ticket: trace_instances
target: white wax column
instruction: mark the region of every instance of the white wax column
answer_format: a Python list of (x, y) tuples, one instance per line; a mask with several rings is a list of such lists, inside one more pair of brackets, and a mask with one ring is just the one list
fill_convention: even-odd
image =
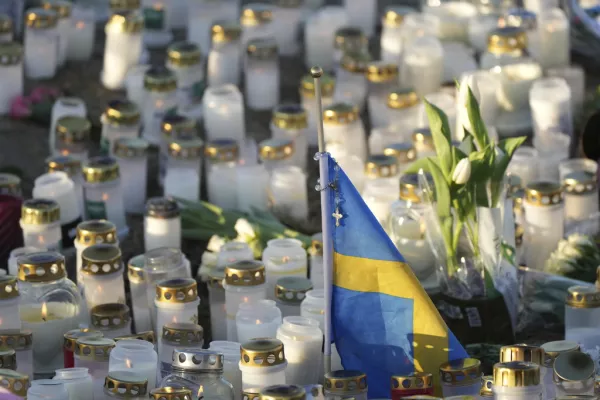
[(13, 276), (3, 275), (5, 276), (0, 276), (0, 315), (2, 316), (0, 319), (0, 331), (9, 331), (13, 330), (17, 331), (21, 330), (21, 321), (19, 311), (19, 294), (17, 284), (17, 279)]
[(526, 186), (530, 183), (538, 180), (538, 170), (539, 156), (537, 151), (535, 148), (527, 146), (522, 146), (516, 150), (508, 166), (506, 173), (509, 174), (518, 176), (521, 180), (522, 185)]
[[(129, 69), (138, 63), (142, 50), (142, 31), (143, 21), (141, 15), (134, 13), (114, 14), (105, 26), (106, 42), (104, 50), (104, 60), (101, 80), (104, 87), (111, 90), (120, 89), (124, 86), (124, 82)], [(130, 30), (123, 30), (124, 26), (130, 28)]]
[(197, 290), (197, 284), (194, 279), (181, 277), (161, 281), (157, 283), (154, 304), (157, 310), (156, 319), (156, 327), (155, 332), (157, 337), (160, 337), (162, 333), (162, 327), (170, 323), (192, 323), (196, 324), (198, 321), (198, 306), (200, 303)]
[(207, 69), (207, 78), (209, 87), (221, 86), (227, 84), (238, 85), (240, 80), (241, 72), (241, 47), (239, 39), (228, 42), (214, 42), (208, 56)]
[(224, 355), (224, 360), (223, 377), (234, 386), (234, 400), (242, 400), (242, 376), (239, 367), (240, 357), (240, 343), (224, 341), (212, 341), (209, 346), (209, 350), (216, 351)]
[(240, 304), (236, 317), (237, 336), (237, 340), (243, 344), (251, 339), (267, 337), (275, 337), (278, 329), (282, 322), (282, 315), (274, 300), (258, 300), (257, 302), (245, 303)]
[(131, 101), (137, 105), (138, 109), (142, 109), (144, 105), (145, 94), (144, 90), (143, 79), (145, 74), (148, 69), (150, 69), (150, 65), (137, 65), (130, 68), (127, 73), (125, 79), (124, 86), (127, 93), (127, 99)]
[(441, 40), (448, 41), (456, 41), (466, 43), (468, 42), (468, 29), (470, 21), (477, 16), (477, 9), (473, 4), (457, 1), (450, 1), (441, 3), (437, 6), (425, 6), (423, 13), (436, 15), (440, 18), (440, 22), (438, 36)]
[(598, 169), (598, 163), (593, 160), (585, 158), (575, 158), (561, 162), (558, 167), (559, 169), (559, 176), (560, 182), (564, 181), (567, 175), (576, 172), (585, 172), (596, 176)]
[(283, 323), (277, 331), (276, 338), (282, 341), (284, 345), (286, 359), (288, 363), (285, 373), (286, 375), (286, 384), (303, 385), (307, 385), (318, 381), (321, 362), (323, 338), (323, 333), (319, 327), (319, 322), (313, 319), (299, 316), (291, 316), (283, 318)]
[[(279, 60), (275, 56), (268, 59), (254, 59), (247, 56), (245, 70), (245, 90), (247, 106), (251, 109), (256, 110), (270, 110), (279, 104), (280, 94), (280, 83)], [(250, 44), (254, 43), (251, 40)]]
[(0, 115), (6, 115), (10, 112), (13, 100), (17, 97), (23, 95), (23, 50), (22, 46), (16, 43), (10, 42), (5, 43), (0, 41), (0, 55), (2, 55), (2, 60), (0, 63), (0, 93)]
[(267, 277), (268, 293), (268, 297), (274, 299), (275, 297), (275, 285), (280, 277), (295, 276), (306, 278), (308, 265), (307, 254), (303, 248), (301, 242), (295, 239), (285, 238), (287, 239), (272, 239), (267, 242), (267, 246), (263, 253), (262, 260), (265, 266)]
[(374, 35), (375, 31), (375, 19), (377, 11), (377, 0), (344, 0), (344, 8), (348, 16), (349, 25), (358, 27), (363, 31), (366, 36), (370, 37)]
[(142, 376), (148, 380), (148, 390), (153, 390), (156, 386), (158, 356), (152, 343), (143, 340), (135, 339), (127, 339), (118, 341), (110, 353), (108, 372), (131, 370)]
[(238, 88), (234, 85), (227, 85), (207, 88), (203, 97), (204, 119), (204, 124), (208, 140), (227, 139), (233, 139), (241, 143), (245, 136), (244, 107), (243, 97)]
[(153, 198), (148, 200), (146, 208), (146, 214), (144, 220), (144, 241), (146, 250), (162, 247), (181, 248), (181, 220), (180, 211), (176, 202), (168, 198)]
[(334, 67), (333, 52), (334, 54), (334, 36), (336, 31), (340, 28), (348, 24), (348, 16), (344, 7), (334, 6), (325, 6), (310, 16), (306, 22), (304, 30), (305, 56), (305, 65), (309, 67), (315, 65), (319, 65), (326, 71), (332, 71)]
[(207, 179), (208, 201), (225, 209), (236, 209), (237, 205), (237, 167), (235, 163), (227, 162), (223, 162), (221, 163), (214, 163), (208, 172)]
[(239, 165), (236, 169), (237, 174), (236, 183), (236, 189), (237, 209), (245, 212), (249, 212), (253, 209), (264, 211), (267, 209), (268, 202), (267, 197), (267, 191), (269, 180), (269, 175), (263, 163), (255, 165)]
[(56, 127), (57, 123), (62, 117), (71, 116), (81, 117), (85, 118), (87, 115), (87, 108), (85, 103), (82, 99), (74, 97), (61, 97), (56, 100), (52, 108), (51, 115), (51, 120), (49, 134), (50, 154), (54, 153), (56, 146)]
[(27, 391), (27, 399), (36, 400), (64, 400), (69, 398), (69, 394), (63, 382), (58, 380), (44, 379), (31, 381), (31, 385)]
[(225, 283), (223, 284), (226, 294), (225, 298), (226, 302), (225, 304), (227, 319), (227, 340), (232, 341), (237, 341), (237, 327), (235, 319), (240, 303), (247, 303), (264, 299), (266, 298), (266, 285), (262, 284), (255, 286), (235, 286)]
[[(56, 25), (50, 26), (45, 29), (38, 29), (30, 26), (26, 26), (24, 42), (25, 56), (24, 60), (26, 77), (30, 79), (49, 79), (54, 77), (56, 73), (58, 62), (58, 52), (57, 52), (59, 40), (58, 31)], [(36, 14), (41, 13), (55, 13), (51, 11), (42, 10), (44, 11), (35, 11)]]
[(56, 370), (56, 374), (53, 379), (61, 381), (64, 385), (69, 395), (68, 400), (87, 400), (93, 391), (93, 383), (92, 378), (89, 374), (87, 368), (67, 368)]
[(306, 181), (306, 176), (300, 168), (293, 166), (285, 166), (274, 169), (272, 173), (269, 188), (272, 201), (272, 207), (277, 210), (288, 215), (297, 220), (305, 220), (309, 215)]
[(544, 69), (569, 66), (570, 62), (570, 24), (568, 19), (564, 12), (559, 8), (547, 9), (538, 15), (538, 29), (540, 37), (540, 53), (537, 59), (542, 67)]
[(95, 40), (95, 14), (93, 8), (88, 8), (84, 6), (74, 5), (72, 11), (70, 25), (68, 31), (67, 60), (72, 61), (86, 61), (90, 59), (93, 53)]
[(416, 93), (421, 96), (438, 91), (441, 86), (443, 77), (443, 64), (444, 52), (439, 40), (431, 36), (423, 36), (415, 39), (412, 42), (406, 49), (400, 70), (400, 81), (402, 86), (409, 87), (413, 87)]
[(534, 127), (534, 134), (537, 136), (543, 135), (549, 131), (557, 131), (569, 135), (573, 135), (573, 125), (571, 99), (570, 89), (564, 79), (560, 78), (544, 78), (535, 82), (531, 88), (529, 95), (529, 103), (531, 108)]
[(526, 265), (530, 268), (539, 270), (543, 270), (546, 261), (552, 252), (555, 251), (558, 243), (563, 238), (564, 226), (564, 205), (562, 202), (554, 205), (545, 206), (529, 204), (526, 199), (523, 203), (526, 222), (525, 227)]

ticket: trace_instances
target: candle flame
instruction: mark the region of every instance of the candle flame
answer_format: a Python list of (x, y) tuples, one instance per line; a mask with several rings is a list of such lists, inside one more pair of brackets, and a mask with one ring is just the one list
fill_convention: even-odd
[(69, 151), (67, 150), (61, 150), (61, 155), (65, 156), (69, 155)]
[(47, 304), (44, 302), (41, 309), (41, 317), (44, 322), (47, 320), (47, 316), (48, 312), (47, 308)]
[(125, 363), (127, 368), (130, 369), (132, 369), (132, 363), (129, 359), (125, 359)]
[(163, 9), (163, 5), (159, 3), (155, 4), (154, 4), (153, 8), (157, 11), (161, 11)]
[(248, 303), (249, 301), (248, 297), (243, 297), (243, 301), (244, 303)]
[(81, 21), (80, 21), (76, 23), (76, 28), (79, 29), (83, 29), (85, 26), (86, 25), (85, 22)]
[(177, 318), (178, 317), (174, 316), (172, 318), (172, 323), (177, 323)]
[(255, 322), (256, 326), (257, 325), (261, 324), (261, 322), (258, 318)]
[(102, 200), (105, 202), (109, 200), (109, 195), (107, 193), (103, 193), (102, 196)]
[(285, 263), (286, 263), (290, 261), (290, 257), (289, 256), (286, 256), (282, 257), (282, 262)]
[(203, 386), (201, 385), (198, 390), (197, 394), (198, 400), (202, 400), (203, 398)]

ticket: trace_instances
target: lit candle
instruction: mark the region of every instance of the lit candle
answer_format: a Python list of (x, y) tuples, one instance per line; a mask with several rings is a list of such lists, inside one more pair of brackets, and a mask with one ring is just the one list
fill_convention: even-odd
[(271, 338), (258, 338), (242, 343), (240, 351), (241, 355), (241, 359), (239, 364), (242, 375), (242, 385), (243, 389), (253, 388), (260, 389), (267, 386), (286, 383), (286, 376), (285, 372), (287, 363), (284, 352), (284, 344), (279, 339)]
[[(413, 131), (421, 126), (419, 117), (420, 109), (420, 101), (418, 96), (414, 90), (410, 89), (402, 89), (394, 88), (387, 91), (387, 97), (386, 102), (387, 108), (386, 113), (387, 128), (382, 128), (398, 135), (394, 136), (395, 140), (390, 139), (391, 142), (398, 142), (409, 138)], [(384, 149), (370, 148), (371, 153), (380, 153)], [(375, 138), (369, 138), (370, 142)]]
[(104, 384), (104, 399), (107, 400), (117, 399), (136, 400), (144, 400), (148, 398), (148, 392), (150, 389), (150, 385), (144, 374), (137, 371), (133, 372), (124, 370), (109, 371)]
[(63, 382), (69, 395), (69, 400), (87, 400), (93, 391), (93, 380), (89, 373), (87, 368), (67, 368), (65, 369), (60, 369), (56, 370), (56, 374), (53, 379)]
[(302, 301), (306, 296), (307, 292), (313, 289), (311, 281), (307, 277), (293, 276), (286, 276), (278, 279), (275, 286), (274, 294), (277, 301), (277, 306), (281, 311), (283, 318), (290, 316), (299, 316), (301, 312), (301, 305)]
[(239, 24), (230, 22), (217, 22), (212, 27), (212, 46), (208, 58), (207, 73), (208, 87), (214, 87), (227, 84), (238, 85), (240, 80), (242, 61), (242, 51), (240, 43), (241, 31), (241, 27)]
[(76, 347), (76, 343), (79, 338), (100, 338), (103, 336), (101, 332), (85, 328), (84, 329), (78, 328), (79, 329), (68, 330), (64, 335), (63, 349), (64, 359), (64, 369), (70, 369), (74, 368), (74, 355)]
[(180, 323), (168, 323), (162, 327), (162, 334), (159, 339), (158, 346), (159, 372), (159, 377), (161, 380), (172, 372), (172, 361), (173, 353), (176, 348), (202, 349), (204, 343), (203, 336), (204, 332), (202, 327), (194, 323), (186, 322)]
[(105, 337), (110, 339), (121, 336), (131, 334), (131, 319), (129, 307), (125, 304), (112, 302), (98, 305), (90, 309), (91, 327), (101, 332)]
[(413, 87), (418, 96), (423, 96), (438, 91), (442, 85), (444, 69), (444, 51), (440, 42), (436, 37), (430, 36), (422, 36), (414, 39), (406, 49), (403, 55), (403, 60), (400, 69), (400, 82), (403, 87)]
[(183, 115), (180, 109), (177, 113), (165, 115), (161, 122), (161, 133), (162, 135), (159, 147), (159, 155), (158, 159), (159, 167), (159, 172), (158, 181), (159, 185), (164, 186), (164, 180), (167, 169), (167, 164), (169, 153), (169, 147), (172, 142), (181, 139), (193, 139), (198, 137), (198, 122), (193, 118)]
[(93, 53), (95, 40), (95, 14), (93, 8), (87, 8), (76, 5), (73, 8), (68, 33), (67, 60), (72, 61), (87, 61), (91, 59)]
[(333, 97), (334, 103), (325, 110), (325, 112), (338, 103), (346, 103), (356, 106), (359, 110), (363, 109), (368, 90), (366, 74), (368, 63), (372, 61), (371, 55), (365, 51), (353, 52), (345, 53), (342, 57), (338, 67), (336, 69), (336, 82)]
[(559, 182), (559, 166), (561, 162), (568, 159), (571, 140), (571, 137), (562, 133), (556, 133), (551, 131), (541, 135), (535, 135), (532, 143), (538, 152), (539, 157), (537, 166), (539, 180), (543, 180), (551, 182)]
[(104, 338), (79, 338), (76, 343), (75, 352), (75, 368), (87, 368), (92, 380), (93, 389), (91, 394), (93, 398), (104, 399), (104, 391), (103, 389), (106, 377), (108, 374), (110, 353), (116, 344), (112, 339)]
[(440, 364), (439, 372), (442, 382), (442, 390), (445, 397), (467, 395), (478, 396), (481, 386), (481, 362), (473, 358), (467, 358), (463, 359), (458, 359)]
[(115, 143), (119, 138), (129, 138), (134, 139), (139, 136), (141, 115), (138, 106), (133, 102), (125, 100), (113, 100), (108, 102), (106, 109), (100, 118), (102, 125), (101, 139), (100, 146), (104, 155), (113, 155)]
[(6, 275), (4, 276), (0, 276), (0, 331), (17, 331), (21, 330), (21, 322), (19, 314), (19, 293), (17, 285), (17, 278), (14, 276)]
[(254, 209), (263, 211), (267, 210), (268, 202), (267, 191), (269, 180), (269, 174), (264, 164), (248, 165), (239, 165), (236, 169), (237, 176), (236, 183), (236, 189), (237, 207), (240, 211), (249, 212)]
[[(34, 367), (33, 362), (33, 337), (32, 332), (28, 330), (14, 331), (6, 329), (1, 325), (2, 330), (0, 333), (0, 347), (8, 348), (15, 352), (16, 360), (16, 365), (15, 370), (18, 372), (28, 376), (30, 380), (33, 380)], [(9, 368), (9, 367), (3, 364), (3, 368)]]
[(585, 72), (580, 66), (574, 65), (561, 67), (551, 68), (546, 71), (548, 77), (556, 77), (564, 79), (570, 88), (571, 94), (571, 103), (574, 116), (580, 111), (585, 99)]
[(204, 125), (207, 139), (211, 141), (216, 140), (227, 140), (234, 139), (240, 146), (245, 137), (244, 104), (243, 96), (237, 86), (230, 84), (220, 86), (210, 87), (206, 89), (203, 99), (203, 105)]
[(125, 288), (123, 278), (123, 264), (121, 251), (118, 246), (110, 244), (96, 244), (86, 248), (81, 254), (83, 278), (84, 294), (87, 304), (88, 309), (92, 310), (95, 306), (108, 303), (120, 303), (125, 304)]
[(386, 8), (382, 21), (382, 30), (380, 42), (381, 52), (381, 59), (384, 61), (399, 63), (401, 59), (403, 49), (402, 32), (403, 21), (405, 16), (409, 13), (414, 11), (414, 9), (406, 6), (390, 6)]
[(87, 160), (88, 156), (88, 149), (90, 140), (91, 124), (85, 117), (71, 116), (66, 116), (59, 118), (56, 124), (56, 133), (57, 139), (53, 151), (53, 155), (71, 155), (77, 158), (82, 162)]
[(512, 112), (528, 109), (528, 99), (530, 90), (534, 82), (542, 76), (542, 70), (539, 64), (531, 62), (522, 62), (514, 64), (505, 65), (501, 68), (491, 70), (496, 74), (500, 83), (500, 87), (497, 93), (497, 99), (499, 104), (502, 109), (508, 112)]
[(144, 106), (142, 110), (143, 129), (142, 136), (152, 144), (156, 145), (160, 145), (162, 137), (162, 122), (164, 117), (176, 109), (179, 103), (177, 93), (177, 79), (174, 73), (165, 67), (153, 67), (145, 72), (144, 79), (144, 89), (145, 95)]
[(20, 224), (23, 231), (23, 238), (25, 246), (38, 247), (46, 248), (50, 250), (61, 250), (62, 235), (60, 227), (60, 209), (58, 204), (55, 200), (37, 199), (31, 199), (23, 203), (22, 208)]
[(288, 316), (283, 319), (283, 323), (277, 331), (277, 339), (281, 340), (285, 348), (286, 359), (288, 363), (285, 373), (287, 384), (306, 385), (317, 382), (321, 363), (321, 352), (323, 341), (323, 333), (319, 327), (319, 322), (310, 318), (297, 316)]
[(235, 318), (237, 330), (237, 340), (242, 343), (246, 342), (251, 339), (266, 337), (275, 337), (278, 328), (282, 322), (282, 317), (281, 312), (276, 305), (275, 301), (271, 300), (258, 300), (258, 301), (247, 303), (241, 303)]
[(27, 399), (36, 400), (61, 400), (69, 398), (69, 395), (63, 382), (58, 380), (41, 379), (32, 381), (27, 393)]
[[(211, 48), (211, 26), (218, 21), (230, 20), (226, 14), (226, 1), (210, 1), (193, 2), (189, 2), (189, 9), (187, 14), (183, 20), (184, 23), (187, 23), (187, 41), (194, 43), (198, 46), (203, 55), (206, 56)], [(234, 18), (238, 18), (240, 14), (236, 13)]]
[(185, 322), (198, 323), (198, 305), (200, 304), (196, 280), (189, 278), (176, 278), (159, 282), (156, 287), (155, 305), (157, 309), (157, 320), (155, 332), (159, 335), (162, 334), (162, 327), (169, 323)]
[(144, 221), (144, 249), (149, 250), (165, 246), (176, 248), (181, 248), (181, 218), (179, 206), (175, 200), (171, 198), (156, 197), (149, 199), (146, 203), (146, 211)]
[(225, 379), (233, 385), (234, 391), (234, 400), (242, 400), (242, 378), (239, 363), (241, 358), (240, 351), (240, 343), (224, 341), (213, 341), (210, 343), (209, 350), (211, 350), (223, 354), (224, 358), (223, 367), (223, 375)]
[(152, 330), (151, 312), (148, 307), (148, 298), (146, 292), (146, 286), (144, 280), (144, 268), (145, 258), (143, 254), (131, 258), (128, 263), (128, 277), (131, 296), (132, 308), (135, 328), (136, 332)]
[(293, 140), (293, 164), (305, 170), (307, 165), (308, 147), (307, 137), (308, 131), (308, 118), (307, 111), (301, 105), (291, 104), (278, 105), (274, 110), (270, 127), (273, 138), (284, 138)]
[(2, 77), (0, 81), (0, 115), (5, 115), (9, 114), (13, 100), (23, 94), (23, 48), (20, 44), (13, 42), (2, 42), (0, 39), (0, 73)]
[(372, 127), (377, 127), (386, 126), (389, 124), (387, 108), (388, 104), (388, 97), (389, 87), (395, 85), (398, 80), (398, 64), (382, 61), (376, 61), (368, 64), (366, 74), (368, 81), (368, 109)]
[(103, 69), (101, 79), (102, 83), (107, 89), (114, 90), (122, 88), (129, 69), (138, 63), (142, 49), (142, 29), (144, 25), (144, 21), (139, 13), (133, 12), (122, 12), (113, 14), (110, 18), (105, 28), (106, 40), (104, 51)]
[(143, 377), (147, 382), (148, 389), (154, 389), (156, 385), (158, 357), (153, 344), (146, 341), (135, 339), (119, 340), (110, 353), (109, 360), (109, 375), (122, 371), (131, 372), (133, 371)]
[(327, 144), (332, 143), (340, 144), (347, 155), (355, 155), (364, 162), (366, 159), (367, 148), (366, 143), (366, 134), (361, 120), (359, 116), (359, 110), (356, 106), (346, 103), (335, 103), (324, 110), (323, 116), (324, 118), (324, 130), (325, 140)]
[(179, 106), (184, 107), (189, 106), (193, 104), (198, 96), (197, 92), (199, 87), (203, 84), (204, 78), (204, 72), (203, 61), (200, 49), (197, 45), (191, 42), (178, 42), (170, 45), (167, 50), (167, 57), (166, 66), (175, 73), (177, 80), (177, 86), (179, 98)]
[(493, 369), (494, 379), (492, 390), (496, 399), (501, 400), (522, 400), (534, 398), (542, 398), (542, 391), (543, 385), (540, 384), (540, 367), (536, 364), (528, 362), (520, 362), (515, 361), (495, 364)]
[(470, 21), (477, 16), (477, 9), (473, 4), (456, 1), (440, 2), (438, 6), (425, 6), (423, 12), (426, 14), (433, 14), (440, 18), (438, 37), (445, 41), (450, 41), (468, 43), (468, 29)]
[(59, 37), (57, 25), (58, 19), (58, 14), (51, 10), (47, 10), (39, 8), (33, 8), (28, 11), (26, 17), (26, 25), (24, 42), (25, 58), (25, 73), (28, 79), (49, 79), (55, 76), (58, 64), (58, 55)]
[(567, 174), (562, 181), (565, 188), (565, 222), (567, 223), (586, 220), (598, 212), (598, 202), (597, 177), (595, 173), (590, 173), (581, 171)]
[(123, 191), (123, 200), (125, 211), (136, 214), (142, 214), (145, 207), (146, 193), (146, 185), (148, 166), (148, 150), (149, 144), (145, 139), (137, 138), (120, 138), (115, 142), (114, 149), (114, 155), (119, 164)]
[(203, 149), (203, 141), (198, 138), (180, 138), (169, 143), (167, 165), (164, 183), (164, 195), (167, 196), (179, 197), (191, 201), (197, 201), (200, 197), (201, 163), (201, 157)]
[(280, 78), (278, 52), (277, 42), (272, 38), (260, 38), (247, 41), (245, 64), (245, 84), (246, 104), (250, 109), (257, 110), (270, 110), (279, 103), (280, 95)]
[(237, 161), (239, 157), (239, 143), (231, 139), (213, 140), (207, 144), (205, 148), (205, 159), (207, 162), (207, 184), (208, 198), (210, 202), (226, 209), (235, 209), (237, 205)]
[(546, 9), (542, 12), (538, 14), (538, 27), (540, 42), (540, 53), (538, 58), (539, 62), (543, 69), (569, 66), (570, 62), (570, 22), (564, 11), (559, 8)]
[(307, 254), (299, 240), (288, 238), (283, 239), (273, 239), (268, 241), (262, 257), (267, 273), (268, 297), (272, 299), (276, 298), (275, 293), (275, 289), (278, 279), (284, 277), (293, 277), (295, 276), (305, 278), (309, 275), (307, 273), (308, 265)]
[(303, 15), (303, 7), (304, 0), (278, 0), (274, 1), (275, 7), (273, 11), (273, 19), (275, 36), (281, 54), (285, 56), (293, 56), (298, 54), (300, 48), (298, 41), (299, 33)]

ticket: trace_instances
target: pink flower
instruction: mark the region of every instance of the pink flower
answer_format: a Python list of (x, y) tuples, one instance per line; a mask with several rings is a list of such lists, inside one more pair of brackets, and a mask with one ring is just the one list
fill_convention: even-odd
[(48, 99), (53, 100), (59, 96), (59, 92), (57, 89), (43, 86), (38, 86), (30, 93), (30, 97), (31, 101), (35, 104), (48, 100)]
[(0, 400), (18, 400), (21, 398), (9, 392), (5, 389), (0, 387)]
[(28, 117), (32, 114), (31, 107), (31, 101), (26, 97), (22, 96), (18, 96), (14, 98), (11, 104), (10, 115), (11, 118), (19, 119)]

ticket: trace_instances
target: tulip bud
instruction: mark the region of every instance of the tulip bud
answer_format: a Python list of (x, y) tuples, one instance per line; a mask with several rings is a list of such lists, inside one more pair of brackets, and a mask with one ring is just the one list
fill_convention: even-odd
[(453, 182), (459, 185), (463, 185), (467, 183), (470, 177), (471, 173), (471, 166), (470, 162), (468, 158), (462, 158), (456, 166), (453, 173), (452, 178)]

